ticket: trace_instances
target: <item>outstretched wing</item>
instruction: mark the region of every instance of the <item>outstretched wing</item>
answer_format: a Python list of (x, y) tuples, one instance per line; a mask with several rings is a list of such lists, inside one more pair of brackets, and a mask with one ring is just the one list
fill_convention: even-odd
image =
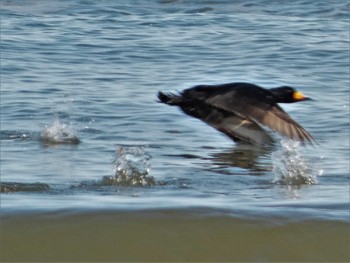
[(188, 104), (185, 103), (180, 105), (180, 108), (187, 114), (194, 117), (199, 119), (225, 134), (235, 141), (243, 141), (262, 145), (263, 144), (271, 144), (273, 140), (266, 131), (254, 122), (248, 119), (239, 116), (232, 112), (221, 109), (208, 104), (197, 100), (196, 102), (192, 101), (192, 103)]
[(214, 96), (206, 99), (205, 103), (213, 106), (233, 113), (244, 118), (254, 121), (271, 129), (276, 131), (282, 135), (294, 140), (303, 141), (314, 141), (313, 137), (300, 125), (294, 120), (280, 107), (275, 103), (267, 103), (259, 101), (253, 98), (236, 96), (233, 92), (229, 92), (223, 96)]

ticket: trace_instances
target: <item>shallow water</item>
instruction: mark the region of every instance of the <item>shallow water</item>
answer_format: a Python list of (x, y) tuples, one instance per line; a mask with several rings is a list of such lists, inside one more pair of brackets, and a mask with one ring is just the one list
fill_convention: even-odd
[[(349, 5), (342, 1), (333, 1), (326, 6), (322, 1), (283, 3), (232, 1), (132, 1), (122, 4), (116, 1), (6, 1), (1, 3), (1, 245), (1, 260), (24, 259), (47, 261), (74, 260), (90, 258), (96, 261), (111, 260), (177, 260), (304, 261), (313, 260), (322, 261), (349, 260), (349, 154)], [(316, 138), (318, 145), (304, 146), (278, 138), (275, 147), (256, 147), (236, 144), (213, 129), (173, 108), (156, 102), (156, 91), (177, 91), (198, 84), (210, 84), (245, 81), (268, 87), (292, 85), (315, 100), (281, 106)], [(220, 248), (206, 250), (202, 258), (197, 251), (210, 247), (210, 238), (220, 243)], [(95, 248), (87, 250), (78, 245), (87, 237), (82, 232), (91, 233), (89, 244)], [(47, 255), (40, 249), (43, 241), (51, 238), (61, 233), (53, 243), (47, 243)], [(62, 243), (66, 236), (74, 238), (68, 248)], [(247, 248), (234, 250), (240, 243)], [(19, 250), (12, 248), (15, 241)], [(142, 251), (136, 257), (134, 250)], [(290, 240), (282, 246), (282, 240)]]

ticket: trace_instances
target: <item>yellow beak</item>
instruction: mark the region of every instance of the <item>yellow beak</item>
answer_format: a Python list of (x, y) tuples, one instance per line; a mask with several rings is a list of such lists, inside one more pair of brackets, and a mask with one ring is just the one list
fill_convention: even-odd
[(304, 100), (309, 99), (309, 98), (305, 96), (300, 92), (297, 91), (293, 93), (293, 99), (296, 101), (300, 101)]

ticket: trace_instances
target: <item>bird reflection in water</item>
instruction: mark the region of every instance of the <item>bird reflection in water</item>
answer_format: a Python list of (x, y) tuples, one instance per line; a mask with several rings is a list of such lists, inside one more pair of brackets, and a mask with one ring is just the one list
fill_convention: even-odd
[[(271, 159), (270, 157), (274, 147), (270, 145), (258, 147), (253, 145), (243, 144), (237, 144), (231, 148), (227, 148), (222, 151), (213, 153), (209, 159), (211, 160), (216, 170), (219, 169), (229, 168), (236, 167), (244, 169), (249, 170), (251, 175), (262, 175), (272, 170)], [(230, 174), (235, 173), (231, 171)]]

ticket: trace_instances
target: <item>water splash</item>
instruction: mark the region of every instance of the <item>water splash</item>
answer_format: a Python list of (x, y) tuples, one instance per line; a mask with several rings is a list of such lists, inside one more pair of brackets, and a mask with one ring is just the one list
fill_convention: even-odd
[(72, 125), (70, 124), (63, 123), (58, 119), (56, 119), (52, 124), (51, 126), (46, 126), (44, 129), (41, 133), (41, 138), (43, 142), (47, 145), (64, 144), (79, 144), (80, 142), (76, 131)]
[(273, 182), (277, 184), (290, 185), (302, 185), (306, 184), (308, 185), (317, 184), (317, 175), (319, 172), (315, 169), (312, 166), (308, 161), (301, 153), (299, 147), (300, 142), (290, 141), (281, 141), (282, 148), (272, 153), (272, 159), (274, 178)]
[(128, 186), (147, 186), (156, 184), (154, 177), (150, 176), (151, 164), (151, 156), (145, 152), (145, 146), (118, 146), (116, 150), (116, 156), (114, 162), (114, 167), (115, 177), (104, 177), (104, 181), (110, 184)]

